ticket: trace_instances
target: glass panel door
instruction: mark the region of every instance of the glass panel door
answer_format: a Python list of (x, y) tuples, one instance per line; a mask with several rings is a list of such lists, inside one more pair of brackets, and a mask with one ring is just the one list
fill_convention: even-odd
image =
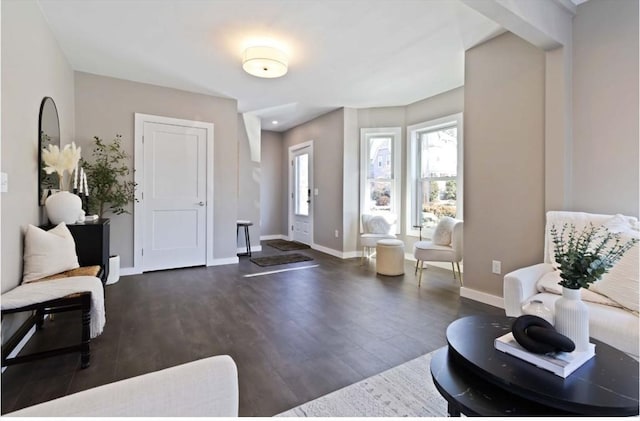
[(295, 215), (304, 216), (308, 216), (309, 214), (310, 193), (309, 178), (309, 153), (303, 153), (294, 157), (294, 211)]

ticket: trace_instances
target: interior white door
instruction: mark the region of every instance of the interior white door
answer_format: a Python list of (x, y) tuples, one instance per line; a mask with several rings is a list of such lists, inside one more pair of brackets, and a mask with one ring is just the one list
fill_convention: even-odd
[(162, 123), (144, 122), (143, 130), (144, 168), (143, 195), (144, 222), (143, 241), (143, 267), (144, 271), (204, 265), (206, 261), (206, 215), (207, 129)]
[(306, 244), (311, 245), (312, 241), (312, 182), (313, 178), (312, 173), (313, 164), (311, 147), (307, 146), (299, 149), (293, 150), (291, 154), (292, 167), (290, 184), (291, 186), (291, 201), (293, 221), (292, 222), (292, 234), (293, 240)]

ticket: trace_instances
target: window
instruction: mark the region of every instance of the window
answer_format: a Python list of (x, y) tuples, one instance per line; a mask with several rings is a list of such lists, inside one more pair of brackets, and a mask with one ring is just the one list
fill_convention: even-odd
[(362, 128), (361, 133), (361, 187), (360, 191), (361, 197), (361, 213), (376, 214), (394, 214), (399, 218), (396, 224), (397, 230), (400, 225), (400, 168), (401, 128)]
[(419, 236), (419, 230), (413, 226), (422, 226), (427, 229), (422, 233), (428, 238), (441, 217), (448, 216), (462, 219), (462, 167), (462, 114), (454, 115), (408, 127), (409, 145), (407, 159), (407, 216), (412, 223), (407, 231), (408, 235)]

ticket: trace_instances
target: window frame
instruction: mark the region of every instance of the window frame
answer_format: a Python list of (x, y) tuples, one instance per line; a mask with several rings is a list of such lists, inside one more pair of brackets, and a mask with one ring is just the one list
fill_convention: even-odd
[(418, 183), (422, 182), (419, 165), (420, 153), (420, 134), (430, 132), (449, 127), (456, 126), (457, 132), (457, 170), (456, 177), (432, 177), (431, 180), (441, 180), (456, 179), (456, 218), (462, 219), (464, 202), (463, 197), (464, 188), (463, 183), (463, 138), (463, 113), (461, 112), (413, 125), (407, 126), (407, 136), (408, 142), (407, 146), (406, 185), (406, 235), (416, 237), (431, 238), (432, 230), (421, 230), (413, 228), (418, 220)]
[[(397, 219), (395, 225), (396, 234), (400, 234), (402, 218), (402, 167), (402, 127), (386, 127), (384, 128), (360, 128), (360, 214), (367, 213), (384, 215), (388, 213), (381, 211), (378, 212), (366, 210), (366, 199), (368, 195), (369, 169), (368, 167), (369, 143), (370, 138), (385, 137), (391, 137), (391, 176), (392, 196), (390, 213), (394, 214)], [(362, 226), (360, 230), (362, 233)]]

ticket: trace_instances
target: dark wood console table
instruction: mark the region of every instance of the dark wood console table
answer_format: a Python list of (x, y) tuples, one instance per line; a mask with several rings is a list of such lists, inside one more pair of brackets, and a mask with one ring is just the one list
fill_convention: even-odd
[(510, 331), (513, 318), (490, 316), (471, 316), (454, 321), (447, 329), (448, 346), (440, 349), (434, 354), (431, 364), (431, 373), (436, 388), (448, 402), (450, 415), (513, 416), (565, 415), (584, 416), (630, 416), (639, 414), (639, 383), (638, 362), (624, 353), (602, 342), (590, 339), (596, 346), (596, 355), (573, 373), (564, 379), (515, 357), (496, 350), (493, 344), (494, 339)]
[[(109, 272), (110, 226), (110, 220), (105, 218), (81, 223), (67, 224), (68, 229), (74, 237), (79, 264), (81, 266), (89, 266), (98, 265), (102, 267), (102, 271), (100, 277), (103, 283), (106, 282)], [(44, 229), (49, 229), (55, 227), (52, 225), (43, 226)]]

